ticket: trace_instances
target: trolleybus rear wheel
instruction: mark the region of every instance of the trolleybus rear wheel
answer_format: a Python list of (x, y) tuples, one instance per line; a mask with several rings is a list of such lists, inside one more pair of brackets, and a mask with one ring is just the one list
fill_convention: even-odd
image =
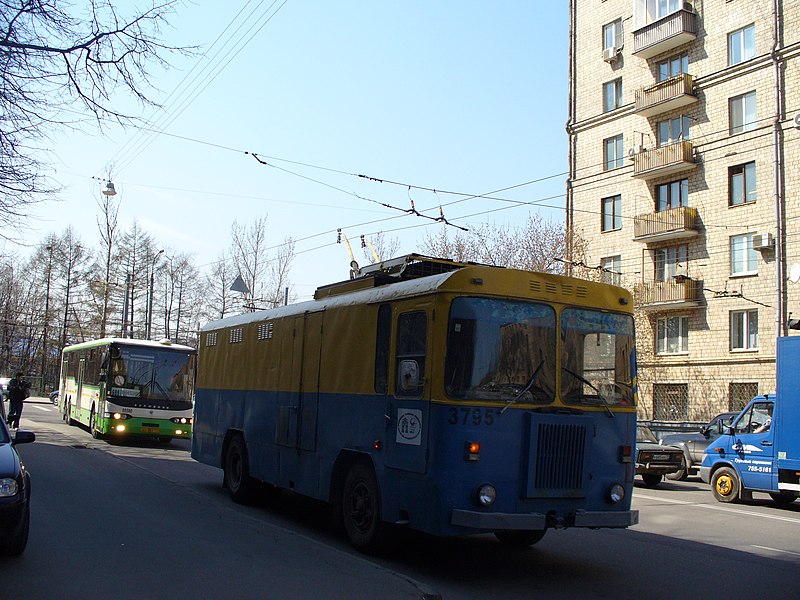
[(350, 467), (344, 483), (342, 501), (342, 513), (343, 523), (348, 537), (352, 545), (360, 551), (370, 553), (378, 551), (384, 543), (384, 526), (381, 520), (380, 494), (374, 472), (370, 466), (362, 462), (357, 462)]
[(494, 532), (495, 537), (502, 543), (509, 546), (518, 547), (525, 547), (533, 545), (540, 541), (544, 536), (547, 530), (503, 530)]
[(741, 484), (738, 476), (734, 470), (728, 467), (720, 467), (713, 475), (710, 481), (713, 495), (718, 501), (728, 503), (735, 502), (739, 499)]
[(254, 481), (250, 478), (249, 467), (249, 461), (245, 444), (241, 435), (236, 435), (230, 442), (226, 451), (223, 464), (224, 472), (224, 482), (229, 491), (231, 497), (235, 502), (244, 504), (251, 500), (254, 492)]

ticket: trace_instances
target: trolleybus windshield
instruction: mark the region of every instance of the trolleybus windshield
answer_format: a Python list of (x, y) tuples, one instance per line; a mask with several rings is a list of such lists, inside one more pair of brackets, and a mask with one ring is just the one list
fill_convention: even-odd
[(561, 346), (561, 395), (564, 402), (570, 404), (634, 405), (633, 373), (634, 369), (634, 327), (632, 316), (585, 309), (569, 308), (562, 311)]
[(447, 354), (445, 366), (445, 388), (448, 396), (466, 399), (545, 404), (553, 402), (555, 394), (556, 368), (556, 318), (554, 309), (548, 305), (531, 302), (482, 298), (460, 297), (452, 302), (448, 326)]
[(192, 408), (192, 399), (194, 379), (195, 357), (192, 353), (187, 352), (131, 347), (121, 347), (113, 346), (111, 352), (111, 368), (108, 375), (107, 386), (115, 404), (134, 407), (145, 404), (171, 410), (186, 410)]

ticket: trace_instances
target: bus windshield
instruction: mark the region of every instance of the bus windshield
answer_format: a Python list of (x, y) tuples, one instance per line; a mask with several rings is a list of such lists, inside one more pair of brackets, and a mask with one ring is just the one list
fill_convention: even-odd
[(561, 395), (564, 402), (569, 404), (634, 405), (633, 377), (635, 372), (634, 359), (634, 326), (632, 316), (585, 309), (570, 308), (563, 311), (561, 321)]
[(556, 356), (555, 312), (552, 307), (540, 303), (483, 298), (461, 297), (452, 302), (448, 325), (447, 353), (445, 365), (445, 391), (452, 398), (547, 404), (555, 400)]
[(140, 406), (144, 403), (152, 407), (173, 410), (185, 410), (191, 408), (194, 382), (195, 357), (194, 353), (181, 351), (119, 346), (112, 347), (111, 368), (107, 383), (108, 389), (116, 404), (124, 406)]

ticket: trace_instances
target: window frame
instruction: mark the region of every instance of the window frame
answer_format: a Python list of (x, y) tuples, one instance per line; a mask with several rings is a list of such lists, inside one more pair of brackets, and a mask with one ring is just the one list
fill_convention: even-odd
[[(623, 102), (622, 76), (615, 79), (604, 83), (603, 84), (603, 112), (606, 113), (611, 112), (621, 107)], [(613, 97), (609, 97), (609, 90), (611, 90)]]
[[(656, 78), (658, 83), (665, 81), (682, 74), (688, 74), (688, 53), (684, 52), (657, 63), (656, 68), (657, 69)], [(678, 70), (674, 72), (673, 67), (677, 62)], [(666, 76), (663, 72), (665, 68), (667, 72)]]
[[(665, 317), (657, 318), (656, 324), (655, 349), (657, 355), (669, 355), (688, 354), (689, 350), (689, 317), (685, 314)], [(673, 336), (677, 343), (677, 349), (670, 350), (670, 340), (673, 339), (669, 334), (671, 329), (670, 322), (677, 322), (677, 336)]]
[[(610, 171), (624, 167), (624, 135), (620, 134), (603, 140), (603, 161), (604, 171)], [(613, 158), (610, 151), (613, 147)]]
[[(729, 130), (731, 135), (747, 132), (755, 129), (758, 121), (757, 102), (757, 95), (755, 89), (751, 91), (741, 94), (729, 98)], [(752, 113), (752, 118), (748, 121), (748, 107)], [(735, 122), (735, 117), (741, 117), (741, 123)], [(752, 100), (752, 105), (749, 104)]]
[[(655, 204), (654, 208), (656, 212), (662, 212), (676, 208), (685, 207), (689, 206), (689, 193), (688, 178), (684, 178), (656, 185), (654, 188), (655, 196), (654, 200)], [(672, 200), (677, 190), (677, 204)], [(662, 202), (662, 190), (665, 190), (666, 194)]]
[[(618, 231), (622, 229), (622, 222), (621, 207), (622, 197), (620, 193), (614, 195), (601, 198), (601, 232), (614, 231)], [(610, 226), (606, 227), (607, 218), (611, 221)], [(606, 209), (607, 205), (611, 207), (610, 213)]]
[[(728, 66), (734, 66), (755, 58), (756, 53), (755, 48), (756, 44), (755, 33), (755, 23), (750, 24), (728, 33), (727, 38), (727, 51)], [(752, 46), (748, 47), (748, 40), (752, 42)], [(740, 56), (734, 56), (734, 51)]]
[[(728, 201), (729, 207), (740, 206), (754, 204), (757, 200), (757, 188), (756, 163), (754, 160), (728, 167)], [(742, 197), (741, 201), (735, 201), (734, 194), (735, 180), (740, 177), (742, 181), (741, 186), (741, 193)], [(752, 179), (752, 190), (747, 189)], [(750, 176), (747, 175), (750, 170)]]
[[(602, 26), (602, 42), (603, 50), (610, 49), (620, 50), (624, 47), (623, 25), (622, 18), (620, 17)], [(610, 45), (607, 43), (612, 40), (614, 44)], [(609, 39), (608, 32), (611, 32), (611, 39)]]
[(621, 286), (621, 255), (617, 254), (612, 256), (601, 258), (601, 267), (603, 270), (603, 282), (618, 286)]
[[(685, 115), (680, 115), (676, 117), (659, 121), (656, 126), (658, 147), (666, 146), (684, 140), (690, 139), (690, 118)], [(663, 134), (663, 130), (665, 126), (669, 129), (666, 139)]]
[[(669, 246), (653, 250), (654, 282), (667, 282), (677, 275), (686, 275), (688, 264), (688, 244), (678, 244), (680, 245)], [(679, 268), (681, 264), (683, 267)]]
[[(748, 233), (730, 236), (729, 246), (730, 258), (730, 276), (733, 277), (758, 275), (758, 253), (753, 247), (753, 239), (754, 233)], [(743, 250), (737, 247), (737, 241), (745, 238), (744, 256), (739, 256)], [(737, 265), (744, 265), (744, 269), (738, 270)]]
[(759, 349), (758, 316), (758, 309), (729, 310), (729, 351), (736, 352), (754, 351)]

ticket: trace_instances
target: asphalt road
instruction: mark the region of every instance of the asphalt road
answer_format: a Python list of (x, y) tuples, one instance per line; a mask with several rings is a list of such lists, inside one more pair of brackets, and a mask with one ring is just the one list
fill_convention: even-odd
[(554, 597), (559, 598), (794, 598), (800, 578), (800, 501), (787, 508), (776, 507), (765, 494), (748, 504), (726, 505), (716, 502), (705, 484), (697, 480), (663, 483), (657, 490), (636, 486), (633, 505), (640, 510), (640, 524), (627, 530), (551, 530), (538, 545), (521, 551), (505, 548), (488, 535), (448, 540), (400, 531), (388, 553), (378, 559), (354, 553), (340, 534), (330, 529), (325, 506), (290, 495), (244, 507), (231, 502), (221, 486), (221, 471), (190, 460), (188, 441), (118, 445), (93, 439), (86, 430), (62, 424), (49, 402), (27, 403), (21, 425), (38, 433), (36, 443), (18, 447), (34, 478), (31, 538), (26, 552), (20, 559), (0, 559), (0, 598), (265, 598), (417, 598), (438, 596), (445, 599)]

